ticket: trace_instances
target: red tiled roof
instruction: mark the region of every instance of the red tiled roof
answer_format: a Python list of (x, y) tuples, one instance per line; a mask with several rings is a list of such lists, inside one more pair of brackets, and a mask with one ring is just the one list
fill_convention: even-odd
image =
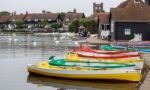
[(128, 2), (128, 0), (127, 0), (123, 2), (116, 7), (118, 8), (123, 8), (127, 6)]
[(24, 19), (26, 15), (13, 15), (13, 17), (12, 15), (10, 19), (9, 17), (9, 21), (18, 20), (24, 20)]
[(4, 23), (8, 21), (11, 16), (1, 16), (0, 19), (0, 23)]
[(68, 17), (70, 23), (71, 20), (72, 21), (77, 18), (77, 19), (84, 18), (85, 18), (85, 17), (84, 13), (80, 13), (68, 12), (65, 17), (64, 20), (64, 22), (68, 22), (66, 21), (65, 21)]
[(137, 1), (135, 4), (134, 0), (127, 0), (128, 2), (128, 4), (123, 8), (112, 8), (111, 11), (112, 16), (112, 20), (119, 21), (142, 21), (147, 22), (145, 21), (150, 22), (150, 6), (146, 5), (142, 0), (139, 0), (141, 1), (137, 3)]
[(39, 19), (37, 20), (46, 19), (56, 20), (58, 18), (59, 14), (57, 13), (36, 13), (32, 14), (28, 14), (24, 20), (30, 20), (28, 19), (32, 20)]
[(104, 12), (100, 12), (102, 13), (99, 13), (99, 23), (102, 24), (109, 24), (109, 13)]

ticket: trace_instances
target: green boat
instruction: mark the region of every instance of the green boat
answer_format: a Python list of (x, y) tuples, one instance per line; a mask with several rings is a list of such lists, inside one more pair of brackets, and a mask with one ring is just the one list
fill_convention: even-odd
[(107, 45), (103, 45), (101, 48), (101, 49), (109, 51), (116, 50), (129, 50), (134, 51), (139, 49), (136, 48), (132, 48), (119, 46), (115, 46)]
[(49, 64), (55, 66), (62, 66), (73, 67), (78, 66), (79, 67), (94, 68), (102, 69), (111, 68), (122, 68), (133, 67), (136, 65), (134, 64), (119, 64), (104, 62), (98, 62), (100, 63), (96, 62), (76, 62), (68, 61), (64, 59), (54, 59), (54, 57), (53, 57), (51, 58), (50, 59)]

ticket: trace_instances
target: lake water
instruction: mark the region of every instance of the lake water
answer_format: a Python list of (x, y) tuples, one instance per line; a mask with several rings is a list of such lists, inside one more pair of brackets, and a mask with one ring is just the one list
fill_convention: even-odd
[[(27, 64), (34, 64), (38, 62), (43, 60), (47, 60), (49, 57), (53, 55), (58, 56), (58, 58), (65, 57), (65, 52), (73, 48), (71, 44), (65, 44), (65, 41), (61, 43), (61, 46), (59, 43), (58, 37), (39, 36), (25, 35), (18, 35), (20, 36), (13, 35), (9, 35), (7, 36), (0, 36), (0, 90), (135, 90), (137, 83), (122, 82), (106, 81), (99, 80), (91, 81), (70, 80), (64, 79), (59, 79), (46, 77), (31, 75), (30, 76), (27, 70)], [(71, 45), (71, 47), (69, 46), (67, 45)]]

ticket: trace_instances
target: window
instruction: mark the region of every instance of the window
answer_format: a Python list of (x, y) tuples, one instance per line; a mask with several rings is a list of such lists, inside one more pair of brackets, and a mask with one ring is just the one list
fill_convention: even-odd
[(110, 25), (107, 25), (107, 30), (110, 30)]
[(95, 7), (95, 10), (99, 9), (97, 8), (99, 7)]
[(38, 21), (38, 19), (35, 19), (35, 21)]
[(98, 8), (101, 10), (101, 7)]
[(28, 19), (29, 23), (31, 20), (32, 19)]
[(104, 30), (104, 25), (101, 26), (102, 30)]
[(17, 20), (14, 19), (11, 21), (15, 22)]
[(50, 19), (48, 19), (48, 21), (53, 21)]
[(140, 0), (134, 0), (135, 3), (140, 3)]
[(69, 21), (71, 19), (67, 18), (66, 17), (66, 21)]
[(126, 35), (131, 35), (131, 29), (124, 29), (125, 36)]

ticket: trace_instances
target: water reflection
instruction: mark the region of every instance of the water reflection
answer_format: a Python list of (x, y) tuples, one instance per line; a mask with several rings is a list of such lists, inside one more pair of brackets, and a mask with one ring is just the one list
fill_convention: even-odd
[(57, 88), (57, 90), (134, 90), (136, 85), (136, 83), (123, 82), (119, 81), (105, 81), (99, 80), (95, 81), (83, 80), (85, 81), (81, 80), (83, 81), (75, 80), (64, 79), (56, 78), (52, 78), (40, 76), (34, 75), (29, 75), (27, 79), (27, 83), (31, 83), (37, 85), (37, 87), (42, 86), (42, 87), (47, 86)]

